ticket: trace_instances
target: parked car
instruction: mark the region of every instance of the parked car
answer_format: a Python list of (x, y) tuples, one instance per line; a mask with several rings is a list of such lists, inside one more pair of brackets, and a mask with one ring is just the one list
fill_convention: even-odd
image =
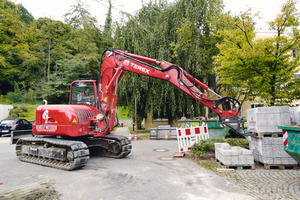
[(0, 126), (0, 136), (5, 134), (9, 134), (13, 131), (18, 130), (32, 130), (32, 125), (28, 120), (24, 119), (19, 119), (20, 118), (16, 119), (5, 119), (1, 121)]

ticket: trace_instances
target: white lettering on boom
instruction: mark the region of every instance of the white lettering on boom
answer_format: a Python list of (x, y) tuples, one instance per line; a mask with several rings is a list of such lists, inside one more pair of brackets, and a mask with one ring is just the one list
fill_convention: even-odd
[(150, 69), (148, 69), (144, 67), (138, 65), (128, 61), (129, 60), (124, 60), (123, 64), (127, 66), (131, 66), (130, 67), (138, 70), (144, 73), (149, 74), (150, 73)]

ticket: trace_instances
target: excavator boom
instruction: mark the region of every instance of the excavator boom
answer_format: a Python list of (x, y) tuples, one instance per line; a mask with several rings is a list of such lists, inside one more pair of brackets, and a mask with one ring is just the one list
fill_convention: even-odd
[[(180, 67), (166, 61), (162, 61), (133, 54), (117, 49), (112, 49), (110, 50), (106, 50), (102, 58), (102, 64), (100, 70), (101, 77), (99, 82), (101, 94), (103, 95), (100, 108), (103, 110), (104, 117), (110, 113), (110, 107), (112, 102), (105, 101), (111, 99), (116, 102), (116, 91), (117, 85), (124, 73), (127, 71), (167, 81), (201, 103), (206, 106), (218, 115), (221, 122), (231, 128), (236, 133), (240, 135), (244, 135), (243, 128), (243, 120), (238, 115), (241, 108), (241, 103), (236, 99), (232, 97), (222, 97), (211, 89), (206, 85), (188, 73)], [(212, 100), (205, 95), (199, 88), (199, 87), (216, 96), (217, 100)], [(115, 119), (111, 118), (109, 119), (113, 120)], [(102, 122), (102, 128), (104, 125)]]

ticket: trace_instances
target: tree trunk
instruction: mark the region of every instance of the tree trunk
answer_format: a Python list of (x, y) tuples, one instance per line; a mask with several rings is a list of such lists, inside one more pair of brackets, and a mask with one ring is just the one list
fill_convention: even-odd
[(47, 76), (49, 82), (50, 80), (50, 66), (51, 52), (50, 54), (51, 46), (51, 37), (49, 37), (48, 50), (48, 63)]

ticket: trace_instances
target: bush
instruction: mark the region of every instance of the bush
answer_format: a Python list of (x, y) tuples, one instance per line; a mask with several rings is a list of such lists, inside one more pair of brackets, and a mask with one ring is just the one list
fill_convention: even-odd
[(191, 148), (191, 152), (194, 154), (196, 154), (201, 155), (209, 152), (214, 153), (215, 151), (214, 143), (228, 143), (232, 146), (238, 146), (249, 149), (249, 143), (247, 139), (239, 138), (230, 138), (226, 139), (220, 138), (210, 138), (212, 139), (202, 140), (198, 143), (194, 144)]
[(18, 102), (22, 102), (23, 100), (23, 94), (19, 92), (8, 92), (6, 96), (6, 97), (10, 102), (14, 103)]
[(6, 99), (4, 95), (0, 95), (0, 104), (7, 104), (8, 102), (7, 97)]
[(20, 90), (19, 87), (15, 87), (15, 91), (13, 92), (9, 92), (4, 96), (6, 97), (1, 97), (6, 99), (6, 102), (11, 103), (26, 103), (35, 104), (37, 101), (37, 95), (34, 90), (31, 89), (27, 90)]
[(14, 107), (11, 111), (10, 109), (10, 113), (8, 117), (9, 118), (22, 118), (26, 117), (28, 109), (26, 106), (21, 106), (19, 107)]

